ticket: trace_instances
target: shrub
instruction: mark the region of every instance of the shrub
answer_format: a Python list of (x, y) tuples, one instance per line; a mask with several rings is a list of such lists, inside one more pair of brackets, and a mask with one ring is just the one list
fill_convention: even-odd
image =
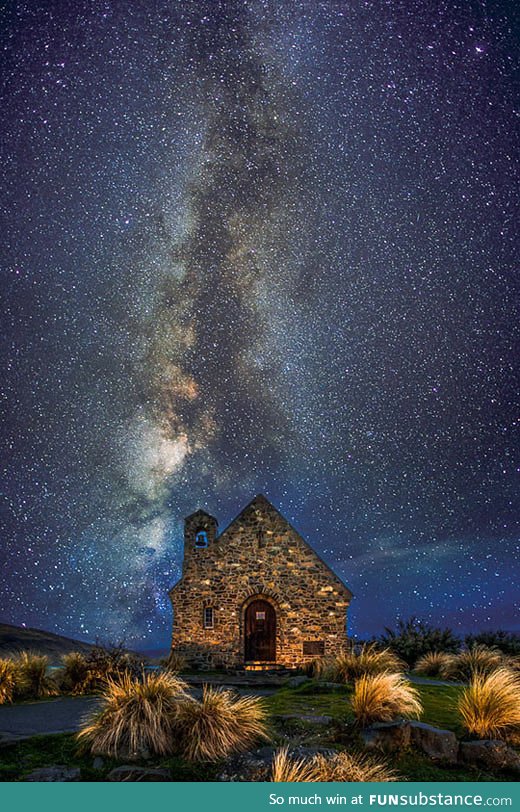
[(345, 752), (341, 752), (329, 755), (318, 754), (310, 759), (293, 758), (288, 753), (287, 747), (275, 752), (271, 770), (271, 781), (276, 782), (385, 782), (398, 780), (396, 774), (382, 762), (378, 762), (366, 754), (356, 754)]
[(355, 682), (353, 695), (351, 701), (353, 712), (359, 725), (364, 726), (374, 722), (388, 722), (400, 717), (419, 717), (422, 711), (422, 707), (417, 690), (400, 673), (383, 673), (381, 674), (367, 674), (361, 677)]
[(481, 738), (507, 738), (520, 734), (520, 676), (506, 668), (500, 668), (489, 674), (475, 674), (468, 687), (464, 689), (458, 703), (458, 707), (464, 726), (469, 733)]
[(229, 691), (204, 686), (202, 700), (187, 698), (179, 704), (176, 722), (176, 730), (183, 754), (188, 760), (199, 761), (215, 761), (231, 753), (244, 750), (259, 738), (267, 738), (266, 729), (266, 713), (261, 700), (256, 697), (237, 697)]
[(83, 749), (88, 749), (90, 753), (114, 757), (123, 756), (132, 758), (139, 757), (148, 752), (160, 755), (167, 755), (173, 752), (175, 744), (174, 731), (176, 718), (181, 698), (185, 697), (186, 685), (173, 675), (165, 673), (153, 673), (143, 674), (141, 680), (134, 679), (127, 672), (116, 680), (108, 679), (103, 697), (104, 706), (90, 717), (78, 734), (78, 739)]
[(15, 662), (9, 658), (0, 659), (0, 705), (5, 703), (12, 702), (15, 694), (16, 686), (16, 679), (17, 671)]
[(74, 694), (81, 694), (96, 691), (105, 691), (108, 681), (117, 681), (127, 673), (136, 680), (139, 680), (143, 669), (143, 662), (133, 653), (126, 650), (121, 643), (107, 648), (97, 644), (85, 654), (77, 651), (70, 652), (62, 656), (62, 667), (58, 677), (61, 689)]
[(337, 656), (334, 663), (334, 676), (336, 680), (343, 682), (350, 682), (364, 675), (386, 672), (398, 672), (404, 670), (404, 664), (390, 648), (381, 649), (374, 643), (362, 645), (359, 649), (353, 648)]
[(474, 674), (488, 674), (500, 667), (503, 663), (503, 655), (499, 650), (488, 648), (482, 645), (475, 645), (473, 648), (461, 651), (459, 654), (448, 657), (442, 669), (442, 675), (446, 678), (466, 682), (470, 680)]
[(470, 634), (466, 636), (464, 641), (467, 648), (469, 649), (476, 645), (483, 645), (489, 648), (498, 649), (504, 654), (513, 656), (520, 655), (520, 635), (510, 632), (500, 631), (493, 631), (483, 632), (476, 634)]
[(89, 685), (90, 689), (104, 690), (108, 681), (117, 681), (127, 673), (135, 680), (139, 680), (143, 667), (143, 662), (133, 653), (125, 649), (122, 643), (113, 646), (105, 647), (98, 645), (94, 646), (86, 655), (86, 661), (89, 672)]
[(390, 648), (411, 667), (422, 655), (433, 652), (456, 653), (460, 647), (460, 641), (449, 628), (442, 629), (432, 626), (413, 617), (406, 621), (399, 620), (396, 631), (385, 627), (385, 633), (378, 641), (383, 645)]
[(62, 667), (59, 676), (61, 690), (77, 695), (82, 694), (90, 690), (94, 681), (94, 677), (91, 670), (86, 656), (82, 652), (73, 651), (66, 654), (62, 655)]
[(444, 677), (448, 663), (450, 662), (450, 655), (443, 652), (429, 652), (429, 653), (422, 655), (415, 664), (414, 672), (420, 675), (434, 677)]
[(15, 661), (16, 677), (16, 692), (26, 698), (41, 698), (58, 694), (56, 683), (48, 674), (49, 657), (30, 651), (23, 651), (17, 657)]

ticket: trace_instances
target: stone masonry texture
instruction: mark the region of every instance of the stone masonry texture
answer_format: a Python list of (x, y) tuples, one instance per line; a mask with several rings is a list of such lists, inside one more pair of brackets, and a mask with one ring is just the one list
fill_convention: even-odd
[[(315, 653), (304, 654), (304, 642), (306, 650), (322, 650), (325, 657), (337, 654), (347, 646), (346, 615), (352, 593), (278, 511), (260, 494), (238, 515), (221, 535), (217, 535), (217, 521), (207, 513), (198, 511), (185, 519), (184, 557), (182, 577), (170, 592), (174, 616), (172, 643), (172, 651), (184, 657), (189, 664), (203, 670), (216, 668), (231, 669), (242, 668), (245, 663), (245, 615), (247, 607), (253, 600), (264, 600), (271, 604), (276, 614), (276, 666), (295, 668), (316, 657)], [(207, 607), (213, 609), (213, 628), (204, 628), (204, 611)], [(205, 547), (196, 546), (196, 535), (205, 531), (208, 543)]]

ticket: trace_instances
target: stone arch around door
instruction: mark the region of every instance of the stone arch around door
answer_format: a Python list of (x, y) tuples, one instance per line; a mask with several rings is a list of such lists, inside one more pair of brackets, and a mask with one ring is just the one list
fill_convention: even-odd
[(269, 595), (262, 592), (250, 596), (243, 602), (241, 614), (242, 646), (244, 662), (267, 663), (275, 663), (277, 659), (279, 628), (279, 618), (278, 603)]

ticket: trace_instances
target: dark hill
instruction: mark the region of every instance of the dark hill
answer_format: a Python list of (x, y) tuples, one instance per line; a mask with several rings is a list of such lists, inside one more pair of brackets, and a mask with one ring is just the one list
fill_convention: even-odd
[(0, 657), (15, 653), (21, 650), (30, 650), (47, 655), (52, 663), (57, 663), (62, 655), (71, 651), (80, 651), (86, 653), (92, 649), (92, 645), (46, 631), (0, 623)]

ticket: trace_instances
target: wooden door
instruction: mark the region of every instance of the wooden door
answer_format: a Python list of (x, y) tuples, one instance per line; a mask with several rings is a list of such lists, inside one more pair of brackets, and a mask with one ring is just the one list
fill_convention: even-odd
[(275, 662), (276, 658), (276, 613), (271, 604), (264, 600), (254, 600), (246, 609), (245, 618), (245, 656), (246, 662)]

